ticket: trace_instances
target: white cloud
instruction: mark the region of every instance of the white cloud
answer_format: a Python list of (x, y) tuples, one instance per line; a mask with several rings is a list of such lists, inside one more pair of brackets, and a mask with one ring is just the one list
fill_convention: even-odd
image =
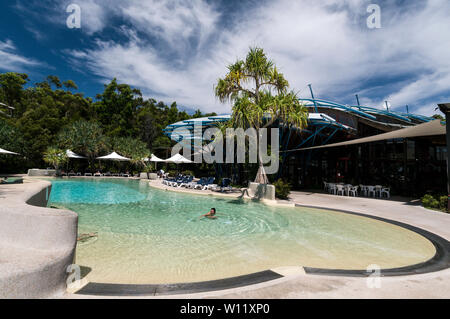
[(41, 63), (34, 59), (25, 57), (20, 55), (14, 43), (11, 40), (7, 39), (4, 41), (0, 41), (0, 70), (6, 71), (17, 72), (21, 72), (26, 70), (27, 68), (34, 67), (41, 65)]
[[(450, 3), (445, 0), (430, 0), (421, 2), (421, 6), (412, 6), (402, 12), (402, 7), (381, 4), (383, 29), (369, 31), (365, 25), (367, 1), (359, 0), (336, 0), (314, 1), (310, 0), (266, 2), (257, 8), (252, 7), (231, 20), (224, 21), (218, 9), (201, 0), (189, 2), (175, 0), (153, 1), (126, 1), (114, 2), (110, 11), (128, 21), (137, 32), (129, 32), (129, 43), (98, 41), (95, 49), (74, 52), (82, 62), (86, 62), (89, 69), (104, 79), (116, 77), (121, 81), (140, 87), (148, 94), (167, 101), (176, 100), (179, 104), (222, 113), (229, 111), (229, 106), (220, 105), (213, 96), (213, 86), (218, 78), (226, 73), (226, 65), (240, 57), (244, 57), (250, 45), (262, 46), (285, 74), (293, 88), (301, 91), (302, 96), (309, 95), (305, 85), (313, 83), (317, 97), (348, 99), (360, 90), (369, 96), (361, 96), (361, 101), (368, 101), (381, 107), (387, 98), (394, 107), (407, 104), (421, 106), (438, 96), (448, 95), (450, 75), (450, 32)], [(107, 23), (108, 15), (102, 14), (97, 30)], [(138, 36), (143, 33), (155, 39), (151, 44)], [(367, 88), (367, 83), (375, 79), (377, 88)], [(391, 85), (387, 82), (397, 77), (402, 78)], [(92, 0), (82, 0), (94, 4), (99, 2)]]

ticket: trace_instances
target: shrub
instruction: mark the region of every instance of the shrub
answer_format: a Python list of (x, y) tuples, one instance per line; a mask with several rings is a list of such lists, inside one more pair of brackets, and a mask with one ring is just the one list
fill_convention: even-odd
[(178, 172), (179, 171), (173, 170), (168, 170), (167, 172), (171, 178), (172, 177), (173, 177), (177, 176)]
[(439, 203), (440, 209), (445, 210), (446, 212), (448, 205), (448, 196), (441, 196), (439, 199)]
[(447, 196), (437, 196), (439, 195), (434, 196), (430, 194), (427, 194), (423, 196), (421, 200), (423, 205), (425, 208), (438, 209), (445, 211), (447, 210)]
[(186, 170), (181, 173), (182, 175), (195, 176), (194, 172), (190, 170)]
[(291, 191), (291, 185), (281, 179), (279, 179), (273, 184), (275, 187), (275, 194), (277, 198), (282, 199), (288, 199), (289, 195)]

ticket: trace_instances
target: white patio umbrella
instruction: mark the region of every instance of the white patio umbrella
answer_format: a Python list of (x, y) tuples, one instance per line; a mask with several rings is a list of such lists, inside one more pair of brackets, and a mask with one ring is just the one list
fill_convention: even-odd
[(165, 162), (179, 164), (188, 163), (192, 163), (194, 162), (186, 158), (179, 154), (177, 154), (166, 160), (165, 161)]
[(87, 157), (82, 156), (75, 153), (70, 150), (66, 150), (66, 153), (68, 158), (77, 159), (87, 159)]
[(153, 154), (152, 154), (150, 159), (147, 158), (146, 161), (155, 162), (155, 170), (157, 170), (157, 163), (160, 162), (166, 162), (166, 160), (161, 159), (156, 156)]
[(105, 156), (99, 157), (96, 158), (99, 160), (104, 160), (121, 161), (130, 161), (130, 159), (126, 157), (120, 155), (115, 152), (113, 152), (110, 154)]
[(152, 162), (166, 162), (166, 160), (164, 160), (160, 158), (159, 158), (153, 154), (152, 153), (150, 160)]
[(16, 155), (20, 155), (20, 154), (13, 152), (5, 150), (1, 148), (0, 149), (0, 154), (5, 154)]
[(177, 164), (177, 171), (178, 169), (178, 164), (191, 163), (193, 163), (194, 162), (186, 158), (179, 154), (177, 154), (166, 160), (164, 162)]

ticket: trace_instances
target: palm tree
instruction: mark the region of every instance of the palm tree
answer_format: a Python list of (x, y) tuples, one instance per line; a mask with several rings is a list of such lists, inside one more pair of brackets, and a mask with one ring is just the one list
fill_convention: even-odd
[[(215, 94), (223, 104), (228, 101), (232, 103), (232, 113), (230, 125), (236, 128), (253, 128), (257, 130), (270, 127), (276, 122), (283, 127), (301, 129), (307, 126), (308, 112), (305, 106), (301, 104), (295, 92), (289, 90), (289, 83), (278, 70), (272, 61), (268, 59), (262, 48), (251, 48), (245, 60), (239, 60), (228, 66), (228, 72), (224, 78), (218, 80), (215, 90)], [(260, 153), (258, 157), (259, 167), (255, 182), (264, 184), (268, 183)]]
[(49, 147), (45, 153), (44, 151), (44, 156), (43, 158), (45, 162), (51, 165), (57, 170), (63, 165), (68, 162), (69, 159), (65, 151), (62, 150), (54, 147)]
[(94, 162), (96, 157), (107, 148), (107, 140), (103, 133), (102, 129), (98, 123), (80, 120), (62, 129), (57, 138), (59, 147), (65, 149), (69, 149), (73, 151), (87, 156), (90, 167)]

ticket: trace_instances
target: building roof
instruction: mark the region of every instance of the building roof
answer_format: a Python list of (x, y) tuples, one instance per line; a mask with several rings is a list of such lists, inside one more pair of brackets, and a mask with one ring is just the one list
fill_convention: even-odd
[[(433, 121), (401, 129), (395, 131), (372, 136), (343, 142), (319, 146), (298, 149), (298, 151), (335, 147), (367, 143), (386, 140), (408, 138), (430, 136), (446, 135), (446, 128), (445, 123), (440, 120), (435, 120)], [(292, 150), (288, 150), (291, 152)]]

